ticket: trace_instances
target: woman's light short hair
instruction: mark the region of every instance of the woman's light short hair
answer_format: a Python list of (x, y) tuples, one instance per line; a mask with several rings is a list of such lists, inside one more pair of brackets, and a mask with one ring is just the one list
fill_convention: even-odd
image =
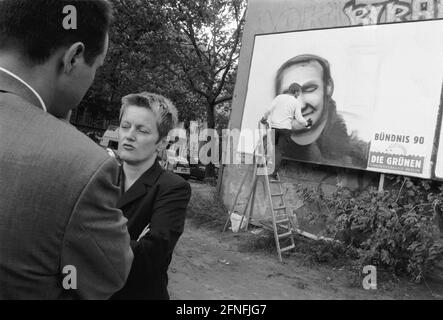
[(155, 114), (157, 127), (159, 134), (159, 141), (168, 136), (168, 133), (177, 126), (178, 120), (178, 113), (176, 108), (172, 102), (167, 98), (158, 94), (146, 92), (130, 94), (122, 98), (122, 106), (120, 112), (119, 121), (121, 122), (124, 112), (128, 106), (132, 106), (143, 107), (151, 111)]

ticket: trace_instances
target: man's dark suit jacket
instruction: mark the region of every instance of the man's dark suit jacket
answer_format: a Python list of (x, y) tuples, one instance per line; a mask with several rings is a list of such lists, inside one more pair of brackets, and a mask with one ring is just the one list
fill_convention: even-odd
[[(171, 261), (174, 248), (184, 229), (187, 206), (191, 196), (191, 189), (189, 183), (177, 175), (163, 170), (157, 160), (154, 165), (148, 170), (123, 194), (118, 203), (128, 221), (128, 228), (131, 239), (131, 246), (134, 252), (134, 260), (128, 280), (124, 288), (112, 298), (117, 299), (152, 299), (157, 300), (170, 299), (167, 289), (168, 281), (167, 271)], [(137, 242), (138, 237), (150, 222), (150, 232), (143, 238)], [(124, 179), (122, 173), (120, 182), (122, 187)]]
[[(119, 194), (118, 179), (118, 163), (87, 137), (72, 126), (43, 111), (35, 95), (21, 83), (0, 71), (0, 299), (107, 299), (123, 287), (130, 270), (133, 257), (125, 218), (116, 205)], [(66, 266), (75, 266), (77, 273), (77, 290), (66, 290), (63, 286)]]

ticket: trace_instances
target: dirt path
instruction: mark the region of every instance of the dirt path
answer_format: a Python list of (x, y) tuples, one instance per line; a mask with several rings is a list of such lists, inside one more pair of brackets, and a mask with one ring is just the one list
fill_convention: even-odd
[[(414, 285), (406, 281), (394, 284), (390, 283), (384, 284), (379, 279), (379, 290), (369, 291), (351, 284), (348, 271), (320, 265), (308, 266), (299, 261), (295, 256), (288, 257), (283, 264), (279, 263), (276, 256), (263, 252), (240, 252), (238, 236), (230, 232), (223, 234), (218, 230), (213, 230), (197, 227), (190, 218), (187, 222), (185, 231), (178, 244), (169, 270), (170, 282), (169, 288), (172, 299), (189, 300), (235, 300), (239, 299), (252, 300), (333, 299), (434, 299), (443, 297), (443, 287), (419, 285)], [(193, 186), (193, 190), (199, 192), (205, 192), (205, 186)]]
[(307, 267), (299, 264), (291, 257), (286, 259), (285, 263), (280, 264), (275, 257), (264, 253), (252, 253), (238, 252), (237, 241), (232, 235), (222, 235), (214, 231), (200, 229), (188, 223), (184, 234), (180, 240), (170, 267), (170, 290), (172, 299), (189, 300), (235, 300), (239, 299), (252, 300), (335, 299), (436, 299), (427, 288), (404, 283), (395, 285), (395, 288), (369, 292), (361, 288), (352, 287), (347, 276), (347, 272), (343, 270), (331, 270), (325, 267)]

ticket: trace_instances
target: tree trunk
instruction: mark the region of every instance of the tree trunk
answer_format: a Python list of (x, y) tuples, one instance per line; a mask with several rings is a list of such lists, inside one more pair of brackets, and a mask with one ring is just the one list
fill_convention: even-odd
[(208, 129), (214, 129), (215, 127), (215, 105), (212, 103), (214, 102), (209, 102), (207, 108), (207, 117)]
[[(208, 103), (207, 110), (207, 119), (208, 129), (214, 129), (215, 127), (215, 107), (213, 103)], [(215, 177), (215, 167), (213, 163), (209, 163), (206, 167), (206, 171), (205, 178), (207, 179), (211, 179)]]

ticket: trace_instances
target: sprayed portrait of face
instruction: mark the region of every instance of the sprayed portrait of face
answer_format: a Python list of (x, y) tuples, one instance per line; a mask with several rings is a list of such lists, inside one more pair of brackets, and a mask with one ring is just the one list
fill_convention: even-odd
[(301, 87), (301, 92), (299, 98), (303, 102), (302, 114), (305, 119), (309, 120), (313, 124), (309, 128), (294, 126), (291, 138), (298, 144), (305, 145), (315, 142), (324, 130), (328, 116), (328, 111), (327, 102), (331, 97), (333, 90), (333, 83), (331, 78), (329, 65), (327, 61), (319, 57), (312, 55), (300, 55), (289, 60), (281, 66), (277, 73), (276, 84), (276, 95), (281, 94), (295, 83)]

